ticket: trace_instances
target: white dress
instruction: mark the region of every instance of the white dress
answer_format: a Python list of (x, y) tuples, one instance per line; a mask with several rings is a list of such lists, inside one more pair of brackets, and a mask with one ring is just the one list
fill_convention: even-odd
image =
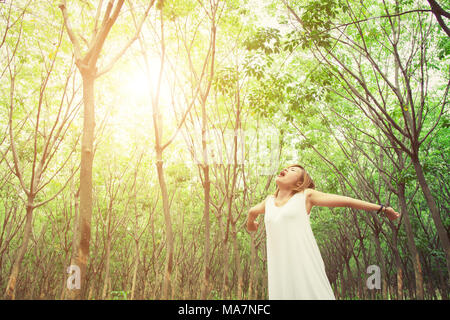
[(333, 291), (326, 274), (323, 260), (311, 228), (306, 208), (304, 191), (295, 194), (281, 207), (274, 206), (275, 196), (271, 196), (267, 199), (264, 218), (266, 230), (268, 272), (268, 288), (270, 300), (336, 300)]

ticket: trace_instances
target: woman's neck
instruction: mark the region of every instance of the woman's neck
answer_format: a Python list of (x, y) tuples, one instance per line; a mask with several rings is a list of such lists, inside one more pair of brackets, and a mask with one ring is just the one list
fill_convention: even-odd
[(277, 197), (279, 199), (286, 199), (290, 197), (292, 195), (293, 191), (292, 189), (279, 189)]

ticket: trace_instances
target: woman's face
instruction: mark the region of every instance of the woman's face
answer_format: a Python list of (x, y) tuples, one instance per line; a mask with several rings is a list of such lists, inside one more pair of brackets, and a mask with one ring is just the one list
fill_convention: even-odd
[(279, 186), (281, 185), (285, 187), (295, 187), (297, 184), (301, 176), (303, 169), (302, 169), (298, 167), (290, 167), (283, 169), (277, 177), (276, 180), (277, 185)]

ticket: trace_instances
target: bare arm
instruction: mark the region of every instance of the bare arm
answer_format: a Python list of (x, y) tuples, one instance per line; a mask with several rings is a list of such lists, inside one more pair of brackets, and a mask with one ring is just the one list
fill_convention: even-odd
[(261, 202), (253, 207), (249, 209), (247, 223), (247, 230), (250, 231), (256, 231), (258, 227), (258, 223), (255, 220), (259, 214), (261, 214), (265, 213), (265, 204), (268, 197), (266, 197), (266, 199)]
[[(380, 209), (380, 205), (344, 196), (334, 194), (326, 193), (321, 192), (313, 189), (307, 189), (306, 195), (310, 202), (311, 206), (334, 207), (347, 207), (361, 210), (370, 211), (377, 211)], [(400, 216), (393, 208), (388, 207), (383, 210), (387, 215), (390, 220), (394, 220)]]

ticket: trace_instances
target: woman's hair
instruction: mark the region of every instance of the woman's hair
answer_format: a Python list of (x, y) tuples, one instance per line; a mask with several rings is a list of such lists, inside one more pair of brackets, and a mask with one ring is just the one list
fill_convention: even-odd
[[(293, 167), (298, 167), (302, 169), (302, 173), (301, 174), (298, 183), (297, 181), (297, 186), (293, 189), (294, 193), (302, 192), (303, 191), (308, 188), (310, 188), (315, 189), (315, 185), (314, 182), (310, 176), (302, 166), (297, 164), (292, 164), (294, 165), (289, 165), (288, 168)], [(279, 187), (277, 186), (275, 191), (273, 195), (277, 197), (279, 191)]]

